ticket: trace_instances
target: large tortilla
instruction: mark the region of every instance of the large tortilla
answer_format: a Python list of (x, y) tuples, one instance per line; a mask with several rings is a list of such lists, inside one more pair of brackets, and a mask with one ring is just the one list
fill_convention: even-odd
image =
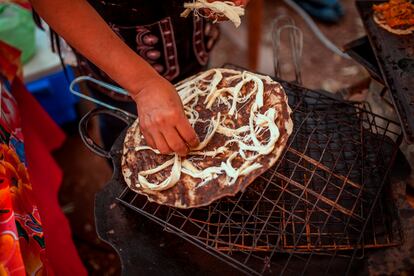
[[(161, 183), (171, 176), (173, 169), (172, 162), (177, 160), (178, 156), (160, 155), (149, 149), (142, 150), (142, 146), (146, 145), (139, 129), (139, 120), (135, 121), (128, 130), (125, 138), (122, 162), (122, 170), (125, 181), (132, 190), (140, 194), (147, 196), (149, 200), (160, 204), (182, 208), (190, 208), (208, 205), (217, 199), (227, 196), (232, 196), (244, 189), (257, 177), (273, 166), (283, 151), (293, 127), (286, 95), (281, 85), (270, 78), (252, 73), (226, 69), (212, 69), (187, 79), (176, 85), (187, 111), (192, 108), (198, 112), (199, 119), (188, 114), (201, 141), (210, 135), (217, 117), (229, 130), (249, 126), (250, 113), (257, 105), (257, 94), (260, 89), (257, 79), (263, 83), (263, 104), (252, 118), (259, 118), (260, 114), (271, 114), (270, 110), (275, 111), (274, 122), (278, 129), (279, 135), (268, 154), (258, 155), (254, 152), (244, 151), (246, 157), (252, 158), (248, 164), (240, 155), (238, 143), (229, 143), (225, 151), (213, 156), (202, 156), (199, 152), (212, 152), (218, 149), (222, 149), (226, 142), (235, 137), (242, 139), (250, 134), (247, 131), (233, 137), (216, 132), (208, 143), (206, 147), (180, 160), (180, 170), (185, 162), (189, 161), (200, 171), (209, 168), (216, 168), (226, 163), (237, 169), (244, 165), (255, 164), (245, 170), (238, 170), (244, 174), (232, 178), (226, 173), (212, 174), (212, 179), (205, 179), (193, 177), (188, 174), (181, 172), (178, 182), (170, 188), (160, 190), (150, 189), (141, 183), (143, 179), (137, 175), (169, 162), (169, 166), (154, 174), (147, 176), (146, 181), (153, 183)], [(261, 122), (254, 126), (260, 130), (257, 140), (263, 145), (272, 140), (274, 132), (267, 129), (274, 124)], [(213, 93), (223, 88), (232, 88), (237, 86), (243, 79), (245, 80), (237, 99), (248, 99), (244, 102), (233, 104), (233, 97), (229, 94), (226, 102), (225, 93)], [(206, 94), (190, 100), (194, 87), (200, 90), (206, 91)], [(219, 95), (209, 109), (206, 102), (206, 96), (211, 100), (213, 95)], [(235, 158), (229, 162), (229, 157)], [(254, 142), (247, 140), (247, 144)], [(245, 96), (250, 94), (250, 98)]]

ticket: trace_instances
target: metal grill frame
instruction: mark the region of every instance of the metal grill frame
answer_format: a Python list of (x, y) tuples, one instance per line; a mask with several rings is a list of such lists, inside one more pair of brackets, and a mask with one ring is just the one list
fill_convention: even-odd
[[(365, 255), (367, 249), (398, 245), (402, 240), (397, 211), (382, 190), (389, 182), (388, 174), (402, 139), (402, 133), (398, 124), (372, 113), (367, 104), (340, 101), (322, 93), (310, 90), (278, 79), (289, 97), (289, 103), (292, 108), (295, 126), (286, 148), (276, 165), (261, 176), (243, 192), (233, 197), (219, 200), (207, 207), (185, 210), (163, 206), (148, 202), (145, 197), (137, 194), (126, 188), (118, 198), (121, 203), (161, 225), (167, 231), (175, 234), (224, 261), (244, 273), (259, 275), (277, 272), (279, 274), (304, 274), (312, 271), (322, 274), (332, 273), (333, 266), (349, 273), (356, 267), (355, 263)], [(333, 139), (338, 139), (343, 145), (331, 143)], [(335, 145), (341, 148), (331, 148)]]

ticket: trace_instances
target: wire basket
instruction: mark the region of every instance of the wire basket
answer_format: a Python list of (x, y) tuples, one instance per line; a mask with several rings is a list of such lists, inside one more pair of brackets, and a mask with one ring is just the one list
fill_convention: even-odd
[(133, 192), (127, 187), (117, 199), (127, 206), (163, 226), (166, 231), (172, 232), (247, 274), (280, 274), (293, 275), (309, 273), (329, 274), (339, 270), (349, 273), (360, 266), (359, 260), (365, 255), (367, 249), (393, 246), (401, 243), (401, 230), (397, 214), (392, 201), (384, 190), (389, 188), (390, 181), (388, 175), (402, 139), (401, 130), (398, 124), (370, 112), (368, 105), (341, 101), (294, 84), (278, 80), (284, 87), (293, 111), (294, 129), (287, 146), (279, 161), (245, 190), (234, 197), (228, 197), (217, 201), (206, 207), (185, 210), (163, 206), (148, 202), (146, 198)]

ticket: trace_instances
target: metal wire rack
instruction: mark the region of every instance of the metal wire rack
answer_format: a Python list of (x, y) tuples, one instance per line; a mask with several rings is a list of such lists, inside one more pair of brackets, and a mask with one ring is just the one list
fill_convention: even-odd
[(185, 210), (167, 207), (148, 202), (145, 197), (138, 195), (126, 188), (118, 198), (120, 202), (163, 226), (166, 231), (172, 232), (247, 274), (301, 274), (310, 273), (329, 274), (339, 270), (349, 273), (358, 267), (358, 262), (366, 253), (367, 249), (397, 245), (401, 243), (401, 230), (394, 206), (384, 190), (389, 188), (389, 172), (402, 139), (401, 130), (398, 124), (370, 112), (367, 105), (340, 101), (318, 92), (309, 90), (291, 83), (279, 80), (284, 87), (293, 111), (294, 130), (287, 147), (279, 162), (260, 177), (244, 191), (233, 197), (224, 198), (206, 207)]

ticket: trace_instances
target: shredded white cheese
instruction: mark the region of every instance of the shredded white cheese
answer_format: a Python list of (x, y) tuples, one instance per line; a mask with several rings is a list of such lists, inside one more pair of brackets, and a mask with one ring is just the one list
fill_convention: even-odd
[(219, 1), (209, 2), (205, 0), (197, 0), (188, 3), (184, 3), (185, 10), (181, 13), (181, 17), (187, 17), (193, 10), (196, 16), (202, 16), (198, 10), (201, 9), (209, 9), (213, 14), (217, 16), (217, 18), (221, 17), (225, 17), (232, 21), (235, 26), (239, 27), (241, 23), (240, 17), (243, 16), (245, 11), (243, 7), (237, 6), (231, 1)]
[(197, 147), (192, 150), (196, 150), (195, 151), (201, 150), (207, 146), (210, 141), (213, 137), (220, 123), (220, 118), (221, 114), (220, 111), (217, 115), (217, 119), (214, 121), (212, 121), (212, 124), (211, 124), (209, 129), (211, 129), (208, 133), (205, 139)]
[[(138, 179), (139, 183), (144, 190), (160, 191), (169, 189), (175, 185), (179, 181), (181, 174), (181, 159), (176, 153), (174, 158), (161, 165), (156, 168), (150, 170), (142, 171), (138, 174)], [(148, 182), (145, 176), (149, 175), (154, 174), (166, 168), (172, 164), (171, 176), (166, 178), (163, 182), (159, 183), (152, 183)]]
[[(268, 78), (246, 72), (242, 72), (226, 69), (211, 69), (192, 79), (178, 84), (176, 88), (184, 105), (184, 110), (192, 126), (199, 122), (207, 123), (206, 128), (207, 134), (198, 147), (192, 149), (187, 158), (182, 159), (177, 155), (168, 161), (155, 168), (140, 172), (138, 176), (138, 185), (146, 190), (159, 191), (168, 189), (176, 185), (182, 173), (201, 180), (196, 188), (200, 188), (213, 179), (224, 176), (228, 185), (233, 185), (240, 176), (247, 175), (263, 166), (254, 162), (260, 156), (269, 154), (273, 149), (280, 135), (279, 130), (275, 122), (277, 115), (276, 109), (271, 107), (263, 112), (264, 100), (264, 81), (268, 81)], [(213, 117), (203, 121), (199, 119), (199, 113), (195, 108), (202, 98), (206, 110), (212, 111), (215, 104), (220, 105), (224, 104), (229, 108), (227, 114), (219, 112)], [(243, 106), (253, 96), (255, 101), (251, 104), (248, 124), (234, 128), (239, 106)], [(223, 162), (218, 166), (210, 166), (204, 169), (196, 166), (193, 161), (207, 158), (213, 158), (219, 155)], [(230, 139), (223, 145), (213, 150), (204, 150), (208, 145), (215, 135), (222, 135)], [(147, 177), (165, 170), (172, 166), (170, 175), (160, 183), (150, 183)], [(146, 146), (137, 146), (134, 151), (151, 150), (159, 155), (159, 151)], [(232, 161), (238, 157), (245, 161), (238, 168), (233, 166)], [(232, 82), (234, 87), (218, 88), (225, 78), (226, 83)], [(249, 83), (252, 89), (243, 95), (242, 89)], [(260, 137), (265, 132), (270, 135), (264, 142)], [(230, 149), (235, 144), (239, 148), (235, 151)], [(227, 73), (231, 76), (223, 77), (223, 73)]]

